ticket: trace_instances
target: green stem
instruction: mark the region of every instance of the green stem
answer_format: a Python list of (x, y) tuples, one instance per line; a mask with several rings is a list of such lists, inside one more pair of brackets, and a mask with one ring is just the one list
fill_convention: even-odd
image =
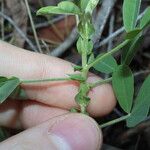
[(90, 88), (93, 88), (102, 84), (104, 84), (112, 81), (112, 77), (109, 78), (104, 80), (100, 80), (94, 83), (92, 83), (90, 84)]
[(130, 40), (125, 40), (125, 41), (116, 47), (114, 48), (110, 51), (100, 57), (98, 57), (95, 61), (90, 64), (89, 64), (87, 68), (89, 69), (96, 64), (101, 61), (106, 57), (115, 53), (121, 49), (122, 48), (129, 43)]
[(118, 118), (114, 120), (108, 122), (100, 125), (100, 128), (104, 128), (108, 126), (112, 125), (125, 120), (129, 117), (130, 117), (131, 114), (128, 114), (128, 115)]
[(46, 79), (32, 80), (22, 80), (21, 83), (37, 83), (42, 82), (55, 81), (68, 81), (73, 79), (69, 78), (48, 78), (50, 79)]

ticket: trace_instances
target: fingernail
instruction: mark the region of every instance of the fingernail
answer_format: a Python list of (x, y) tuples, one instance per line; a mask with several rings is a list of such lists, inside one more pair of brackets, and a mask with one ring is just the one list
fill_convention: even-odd
[(100, 148), (101, 142), (101, 132), (94, 121), (90, 118), (83, 115), (76, 115), (72, 117), (68, 117), (63, 120), (59, 121), (56, 123), (54, 125), (49, 131), (53, 141), (55, 144), (57, 148), (55, 149), (66, 150), (96, 150)]

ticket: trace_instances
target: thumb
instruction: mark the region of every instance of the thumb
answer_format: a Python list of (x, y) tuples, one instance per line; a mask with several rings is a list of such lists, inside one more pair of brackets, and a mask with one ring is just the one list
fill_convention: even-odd
[(101, 132), (98, 127), (94, 120), (84, 115), (78, 114), (68, 114), (66, 115), (60, 116), (52, 119), (41, 124), (33, 128), (27, 130), (17, 135), (12, 137), (5, 141), (0, 144), (0, 149), (3, 150), (12, 150), (26, 149), (47, 150), (99, 150), (101, 146), (102, 141)]

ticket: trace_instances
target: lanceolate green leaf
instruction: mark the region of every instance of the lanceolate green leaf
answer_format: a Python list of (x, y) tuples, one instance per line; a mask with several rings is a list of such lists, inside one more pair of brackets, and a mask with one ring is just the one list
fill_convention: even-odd
[(80, 0), (80, 6), (82, 10), (83, 11), (84, 11), (87, 5), (87, 0)]
[[(117, 63), (115, 59), (110, 55), (109, 56), (105, 58), (101, 61), (95, 65), (93, 66), (96, 70), (100, 72), (109, 74), (110, 73), (114, 72), (114, 71), (117, 67)], [(99, 57), (103, 55), (101, 53), (101, 55)]]
[(77, 42), (77, 49), (80, 54), (83, 54), (81, 53), (86, 52), (86, 54), (89, 54), (87, 55), (91, 54), (93, 48), (93, 44), (91, 40), (82, 39), (81, 37), (80, 37)]
[(129, 47), (127, 46), (128, 49), (125, 50), (125, 52), (123, 52), (124, 57), (123, 55), (122, 59), (123, 57), (122, 63), (123, 61), (123, 64), (129, 65), (134, 57), (139, 47), (140, 46), (143, 39), (143, 36), (139, 35), (137, 35), (137, 37), (132, 40)]
[(120, 105), (125, 112), (130, 113), (132, 105), (133, 96), (134, 90), (134, 81), (132, 72), (128, 66), (124, 65), (120, 65), (113, 74), (112, 79), (113, 88), (118, 101)]
[(66, 1), (62, 2), (61, 2), (57, 5), (59, 6), (50, 6), (44, 7), (40, 9), (37, 11), (37, 15), (42, 15), (57, 14), (70, 14), (77, 15), (81, 13), (79, 7), (72, 2)]
[(150, 8), (149, 6), (146, 10), (146, 11), (140, 22), (140, 28), (143, 29), (149, 25), (150, 25)]
[(123, 7), (123, 19), (124, 25), (126, 32), (133, 31), (131, 30), (135, 29), (137, 21), (137, 18), (138, 16), (141, 3), (141, 0), (124, 0)]
[(16, 88), (20, 83), (19, 79), (14, 77), (13, 78), (6, 80), (2, 86), (0, 88), (0, 103), (4, 102), (9, 96)]
[(88, 13), (92, 14), (92, 13), (94, 9), (97, 5), (100, 0), (88, 0), (87, 3), (87, 5), (85, 9), (85, 12)]
[(133, 107), (133, 109), (131, 113), (131, 115), (127, 120), (127, 126), (129, 127), (133, 127), (142, 121), (147, 117), (150, 107), (150, 74), (144, 82), (141, 88), (135, 101), (135, 103)]
[(61, 1), (58, 5), (58, 6), (61, 10), (69, 12), (75, 14), (80, 14), (81, 13), (79, 7), (72, 2), (66, 1), (62, 2)]

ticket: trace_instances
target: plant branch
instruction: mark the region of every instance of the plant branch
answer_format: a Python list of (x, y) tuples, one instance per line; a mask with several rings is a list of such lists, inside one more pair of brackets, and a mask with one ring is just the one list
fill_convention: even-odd
[(38, 83), (42, 82), (55, 81), (68, 81), (73, 79), (69, 78), (48, 78), (50, 79), (46, 79), (32, 80), (22, 80), (21, 83)]
[(109, 78), (104, 80), (100, 80), (94, 83), (92, 83), (89, 85), (91, 89), (92, 88), (93, 88), (100, 85), (111, 82), (112, 81), (112, 77)]
[[(126, 30), (124, 29), (126, 28), (122, 27), (120, 28), (114, 32), (109, 36), (105, 39), (100, 42), (101, 43), (96, 43), (94, 47), (96, 49), (97, 49), (106, 44), (112, 39), (119, 35), (120, 34)], [(140, 20), (143, 16), (145, 13), (145, 11), (144, 11), (138, 16), (138, 20)]]
[(121, 43), (121, 44), (114, 48), (110, 51), (100, 57), (99, 57), (93, 62), (86, 67), (89, 69), (96, 64), (101, 61), (106, 57), (115, 53), (121, 49), (122, 48), (129, 43), (130, 40), (125, 40), (125, 41)]
[(131, 114), (128, 114), (128, 115), (115, 119), (106, 123), (100, 125), (100, 128), (104, 128), (111, 125), (118, 123), (125, 120), (130, 117)]
[(24, 32), (22, 32), (22, 31), (10, 17), (6, 15), (1, 12), (0, 11), (0, 16), (7, 20), (16, 30), (21, 36), (24, 40), (25, 39), (26, 42), (28, 43), (32, 50), (35, 50), (33, 51), (37, 52), (36, 47), (32, 44), (32, 40), (31, 42), (30, 39), (26, 36)]

